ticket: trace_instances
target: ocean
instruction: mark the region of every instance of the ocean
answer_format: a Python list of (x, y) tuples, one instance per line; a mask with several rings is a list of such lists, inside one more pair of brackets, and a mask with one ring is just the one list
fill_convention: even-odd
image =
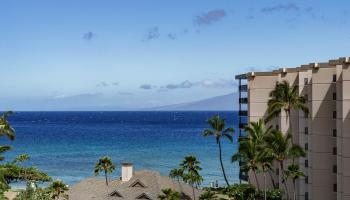
[(54, 178), (59, 179), (70, 185), (78, 182), (88, 177), (93, 177), (94, 165), (100, 156), (110, 156), (117, 166), (115, 172), (109, 176), (115, 178), (120, 178), (120, 162), (133, 162), (135, 170), (142, 169), (148, 169), (158, 171), (163, 175), (168, 175), (171, 169), (177, 167), (186, 155), (193, 155), (197, 157), (203, 169), (201, 173), (204, 179), (203, 185), (206, 186), (215, 181), (224, 186), (224, 182), (218, 156), (218, 148), (214, 137), (202, 137), (202, 131), (209, 127), (205, 121), (216, 114), (226, 119), (227, 125), (235, 128), (236, 131), (233, 144), (223, 140), (223, 155), (225, 167), (229, 181), (233, 183), (239, 181), (238, 177), (239, 171), (238, 163), (231, 163), (231, 157), (237, 149), (238, 121), (237, 112), (16, 112), (8, 118), (16, 132), (16, 140), (12, 142), (4, 137), (0, 138), (2, 144), (10, 144), (14, 149), (4, 154), (7, 162), (17, 155), (26, 153), (30, 155), (30, 159), (25, 165), (34, 165)]

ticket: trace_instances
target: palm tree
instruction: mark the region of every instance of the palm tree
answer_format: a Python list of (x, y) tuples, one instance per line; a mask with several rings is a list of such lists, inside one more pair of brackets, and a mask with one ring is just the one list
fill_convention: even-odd
[[(284, 161), (289, 158), (290, 154), (290, 150), (292, 145), (291, 141), (292, 135), (288, 133), (285, 137), (282, 133), (282, 132), (275, 130), (272, 131), (272, 132), (266, 139), (268, 147), (271, 151), (271, 152), (275, 159), (279, 164), (280, 173), (279, 171), (280, 180), (283, 175), (284, 171)], [(286, 189), (287, 199), (289, 199), (289, 197), (287, 187), (285, 182), (283, 181), (284, 184)]]
[[(18, 156), (14, 159), (13, 164), (15, 164), (15, 165), (19, 163), (22, 163), (28, 160), (29, 160), (29, 155), (27, 154), (22, 154)], [(25, 167), (23, 167), (24, 174), (22, 178), (21, 174), (21, 170), (19, 170), (19, 178), (25, 181), (27, 187), (31, 186), (30, 185), (30, 184), (27, 179), (27, 173), (26, 173), (27, 171)]]
[(209, 190), (206, 191), (200, 195), (199, 200), (217, 200), (218, 198), (216, 197), (216, 193)]
[(199, 166), (200, 162), (195, 158), (197, 157), (190, 155), (188, 157), (187, 155), (180, 165), (182, 168), (184, 172), (183, 177), (184, 181), (192, 186), (193, 198), (193, 199), (197, 199), (195, 197), (195, 191), (194, 186), (198, 187), (199, 184), (202, 183), (203, 179), (201, 175), (198, 173), (203, 169)]
[(301, 110), (305, 113), (306, 113), (310, 112), (306, 104), (306, 99), (298, 94), (298, 87), (296, 86), (290, 86), (289, 82), (285, 80), (280, 83), (277, 83), (276, 87), (275, 88), (270, 94), (271, 99), (268, 102), (268, 115), (265, 121), (269, 121), (273, 118), (277, 117), (281, 112), (283, 110), (285, 111), (287, 118), (286, 120), (289, 120), (289, 129), (292, 130), (291, 120), (291, 116), (290, 116), (292, 108), (293, 109), (297, 110)]
[(292, 164), (295, 164), (295, 159), (302, 157), (305, 157), (306, 155), (306, 154), (305, 150), (301, 147), (299, 146), (301, 145), (293, 144), (292, 145), (290, 151), (290, 156), (292, 159)]
[(99, 162), (96, 163), (94, 173), (95, 171), (95, 175), (97, 175), (101, 172), (104, 171), (105, 179), (107, 187), (108, 185), (108, 180), (107, 176), (108, 172), (110, 174), (115, 170), (115, 166), (112, 161), (110, 157), (104, 156), (99, 159)]
[(293, 183), (293, 199), (296, 200), (296, 180), (301, 177), (303, 177), (305, 176), (304, 173), (299, 170), (299, 165), (293, 164), (292, 164), (288, 166), (288, 170), (286, 170), (285, 175), (285, 180), (286, 178), (285, 182), (286, 181), (290, 178), (292, 179)]
[(266, 127), (265, 123), (263, 119), (260, 119), (256, 122), (250, 122), (249, 125), (244, 127), (244, 131), (248, 134), (245, 138), (249, 138), (250, 139), (256, 144), (260, 147), (263, 145), (264, 145), (264, 139), (267, 135), (271, 133), (272, 129), (272, 127)]
[(234, 129), (230, 127), (229, 128), (225, 128), (225, 120), (220, 118), (217, 114), (216, 116), (213, 116), (209, 121), (208, 119), (208, 123), (211, 127), (211, 129), (208, 129), (204, 130), (203, 135), (204, 136), (215, 136), (216, 142), (218, 144), (219, 148), (219, 158), (224, 178), (227, 185), (228, 186), (230, 185), (227, 179), (223, 163), (222, 159), (222, 155), (221, 140), (220, 142), (221, 137), (225, 137), (226, 138), (231, 142), (233, 141), (232, 136), (231, 134), (234, 133)]
[(243, 140), (243, 138), (241, 138), (239, 142), (239, 148), (237, 153), (232, 156), (232, 162), (239, 161), (241, 166), (240, 167), (242, 171), (247, 172), (252, 171), (253, 175), (254, 175), (258, 190), (260, 186), (257, 176), (257, 172), (259, 165), (258, 160), (259, 162), (259, 152), (252, 140)]
[(180, 178), (184, 179), (183, 178), (184, 173), (183, 169), (179, 168), (174, 168), (176, 169), (172, 169), (169, 174), (169, 177), (177, 180), (181, 193), (182, 191), (182, 186), (180, 182)]
[(162, 189), (162, 194), (158, 195), (158, 199), (161, 200), (180, 200), (180, 194), (178, 192), (171, 190), (173, 189), (168, 188), (166, 189)]
[(12, 127), (7, 120), (8, 116), (9, 116), (14, 113), (12, 111), (8, 111), (4, 113), (3, 113), (1, 117), (0, 118), (0, 137), (3, 136), (7, 136), (10, 140), (14, 140), (15, 138), (15, 131)]
[(9, 146), (0, 146), (0, 161), (3, 161), (5, 158), (2, 154), (10, 150), (12, 148)]
[[(291, 134), (283, 135), (281, 131), (273, 130), (266, 138), (267, 146), (274, 158), (279, 164), (280, 170), (280, 175), (279, 173), (280, 179), (283, 177), (283, 173), (285, 172), (284, 167), (284, 161), (290, 158), (293, 158), (293, 160), (298, 157), (305, 156), (305, 152), (304, 151), (299, 145), (295, 144), (293, 144), (291, 140), (292, 136)], [(283, 179), (283, 183), (286, 189), (287, 198), (287, 200), (289, 195), (288, 192), (286, 183)]]
[(232, 162), (240, 160), (242, 165), (241, 168), (242, 170), (247, 172), (252, 171), (254, 175), (257, 184), (257, 188), (260, 189), (260, 185), (257, 176), (257, 171), (259, 168), (261, 161), (265, 160), (267, 155), (264, 148), (265, 142), (265, 137), (270, 134), (272, 128), (265, 128), (265, 124), (263, 119), (260, 119), (256, 122), (250, 122), (248, 126), (244, 127), (244, 131), (248, 134), (246, 135), (248, 136), (239, 138), (239, 148), (236, 154), (232, 156)]
[(169, 174), (169, 177), (172, 178), (176, 179), (179, 183), (180, 182), (180, 178), (184, 177), (183, 176), (183, 169), (179, 168), (174, 168), (176, 169), (172, 169)]
[(67, 194), (66, 196), (65, 192), (68, 191), (68, 186), (63, 183), (63, 182), (59, 180), (56, 180), (52, 182), (52, 183), (48, 188), (48, 190), (52, 198), (56, 200), (60, 199), (61, 197), (65, 199), (68, 199)]
[(275, 187), (275, 183), (272, 174), (271, 174), (273, 162), (274, 162), (274, 158), (271, 153), (268, 149), (263, 149), (265, 150), (262, 150), (260, 155), (259, 158), (259, 162), (258, 160), (260, 170), (263, 174), (264, 178), (264, 199), (266, 200), (267, 198), (267, 193), (266, 195), (267, 190), (266, 185), (266, 174), (269, 173), (274, 189)]

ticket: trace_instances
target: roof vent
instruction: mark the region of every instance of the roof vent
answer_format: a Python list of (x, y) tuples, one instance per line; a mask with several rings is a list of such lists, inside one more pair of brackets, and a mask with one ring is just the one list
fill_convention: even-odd
[(345, 57), (345, 61), (344, 61), (346, 64), (350, 64), (350, 57)]
[(313, 64), (313, 68), (318, 69), (319, 67), (319, 62), (318, 64), (317, 62)]
[(122, 195), (117, 191), (115, 191), (109, 194), (111, 195), (109, 196), (114, 197), (122, 197)]
[(138, 187), (145, 188), (146, 187), (145, 184), (144, 184), (139, 180), (137, 180), (128, 187)]
[(287, 69), (285, 68), (283, 68), (282, 71), (282, 73), (286, 74), (287, 73)]
[(250, 76), (251, 75), (253, 77), (255, 77), (255, 72), (251, 72)]
[(129, 181), (132, 177), (133, 175), (133, 164), (129, 163), (122, 163), (122, 181), (125, 182)]
[(147, 194), (143, 193), (142, 194), (136, 197), (136, 199), (145, 200), (151, 200), (151, 199)]

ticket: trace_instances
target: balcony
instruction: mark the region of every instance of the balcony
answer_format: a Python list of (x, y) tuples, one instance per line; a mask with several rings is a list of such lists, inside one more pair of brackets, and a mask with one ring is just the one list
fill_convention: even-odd
[(247, 104), (248, 102), (248, 98), (239, 98), (239, 103), (242, 104)]
[(247, 92), (248, 90), (248, 89), (247, 85), (240, 85), (239, 87), (239, 91), (242, 92)]
[(248, 112), (246, 111), (240, 110), (238, 114), (240, 115), (238, 116), (248, 116)]
[(248, 181), (248, 173), (240, 171), (239, 176), (240, 180), (247, 181)]
[(240, 123), (239, 126), (240, 129), (242, 129), (248, 124), (246, 123)]

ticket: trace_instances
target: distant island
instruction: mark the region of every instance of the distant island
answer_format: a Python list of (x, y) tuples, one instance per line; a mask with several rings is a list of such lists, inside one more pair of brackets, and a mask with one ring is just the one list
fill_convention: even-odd
[[(64, 111), (234, 111), (238, 110), (238, 93), (229, 93), (229, 94), (217, 96), (209, 98), (191, 102), (180, 103), (176, 104), (160, 106), (156, 107), (140, 108), (131, 108), (120, 106), (91, 106), (71, 107), (65, 108), (67, 107), (60, 108), (55, 110)], [(60, 103), (63, 105), (65, 103)]]
[(238, 97), (238, 93), (231, 93), (229, 94), (223, 95), (210, 98), (192, 102), (177, 104), (158, 107), (148, 109), (146, 110), (155, 111), (232, 111), (237, 110), (238, 103), (237, 101)]

